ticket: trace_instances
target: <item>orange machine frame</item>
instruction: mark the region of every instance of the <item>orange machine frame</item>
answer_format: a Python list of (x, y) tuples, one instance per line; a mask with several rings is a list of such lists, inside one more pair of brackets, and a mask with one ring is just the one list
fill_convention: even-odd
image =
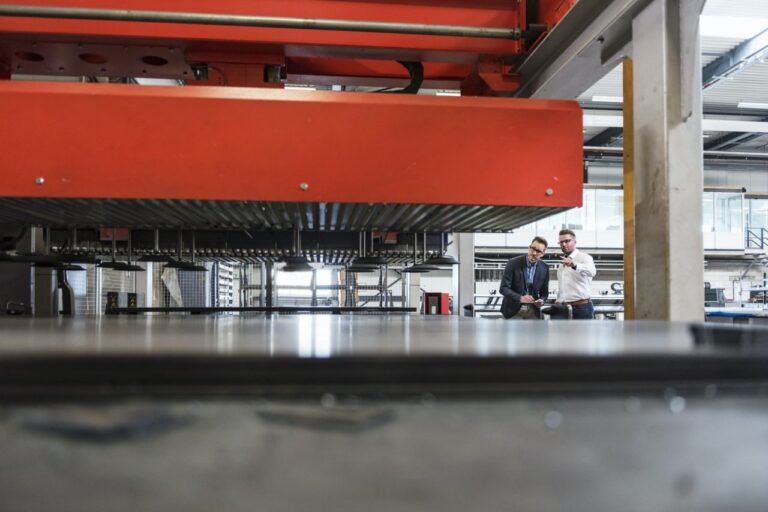
[[(396, 61), (418, 62), (424, 65), (424, 84), (460, 86), (465, 94), (495, 94), (517, 88), (514, 66), (532, 40), (140, 22), (7, 16), (0, 16), (0, 68), (6, 66), (5, 77), (15, 73), (70, 74), (107, 77), (172, 77), (200, 87), (138, 87), (133, 85), (0, 81), (0, 168), (4, 169), (0, 198), (84, 198), (213, 200), (514, 206), (564, 208), (581, 205), (582, 155), (582, 117), (576, 102), (474, 97), (441, 97), (404, 94), (281, 91), (286, 76), (312, 82), (406, 84), (413, 79)], [(518, 29), (530, 29), (525, 3), (500, 0), (423, 0), (417, 3), (377, 2), (366, 0), (247, 0), (166, 2), (159, 5), (149, 0), (18, 0), (18, 5), (110, 9), (134, 9), (313, 18)], [(550, 27), (565, 11), (569, 1), (540, 0), (538, 25)], [(192, 76), (199, 61), (211, 75)]]

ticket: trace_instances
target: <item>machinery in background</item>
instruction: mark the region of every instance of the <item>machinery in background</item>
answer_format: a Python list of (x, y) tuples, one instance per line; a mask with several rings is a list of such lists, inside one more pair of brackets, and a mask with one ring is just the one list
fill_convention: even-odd
[(705, 307), (725, 307), (726, 301), (724, 288), (712, 288), (710, 282), (705, 282), (705, 286), (704, 290), (705, 294)]
[(452, 308), (450, 297), (448, 293), (440, 292), (425, 292), (423, 295), (423, 314), (428, 315), (447, 315), (451, 314)]
[[(506, 98), (520, 85), (516, 68), (576, 2), (568, 1), (408, 3), (307, 1), (287, 2), (199, 2), (183, 13), (142, 1), (54, 2), (22, 0), (0, 8), (0, 138), (5, 141), (0, 160), (6, 178), (0, 186), (0, 231), (3, 235), (32, 226), (46, 229), (45, 246), (0, 248), (0, 261), (27, 262), (65, 272), (78, 262), (121, 263), (127, 272), (137, 259), (170, 258), (174, 265), (191, 267), (207, 259), (286, 262), (292, 270), (310, 263), (412, 266), (445, 254), (444, 232), (505, 231), (581, 203), (582, 117), (576, 102)], [(129, 231), (132, 239), (104, 240), (98, 231), (116, 226)], [(408, 259), (413, 246), (400, 238), (424, 235), (420, 260)], [(424, 89), (461, 89), (461, 97), (416, 94)], [(158, 78), (169, 86), (146, 86)], [(553, 137), (558, 140), (558, 151), (550, 151)]]

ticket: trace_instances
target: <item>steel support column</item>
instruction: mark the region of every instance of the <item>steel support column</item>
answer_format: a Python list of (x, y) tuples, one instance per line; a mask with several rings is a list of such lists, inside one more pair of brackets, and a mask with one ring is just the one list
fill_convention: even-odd
[(463, 315), (463, 307), (469, 304), (474, 305), (475, 284), (474, 261), (474, 234), (470, 233), (460, 233), (455, 235), (454, 239), (454, 243), (457, 247), (458, 258), (459, 262), (458, 269), (458, 293), (455, 302), (455, 309), (459, 315)]
[[(58, 302), (55, 298), (56, 291), (56, 270), (44, 267), (34, 267), (32, 271), (33, 272), (32, 293), (32, 314), (36, 316), (57, 316), (59, 307)], [(47, 255), (49, 251), (48, 240), (44, 237), (44, 228), (32, 228), (32, 251)]]
[(701, 128), (701, 73), (699, 43), (699, 16), (704, 0), (654, 0), (633, 19), (634, 103), (635, 124), (634, 131), (636, 202), (636, 314), (638, 319), (700, 321), (704, 320), (702, 213), (703, 172)]

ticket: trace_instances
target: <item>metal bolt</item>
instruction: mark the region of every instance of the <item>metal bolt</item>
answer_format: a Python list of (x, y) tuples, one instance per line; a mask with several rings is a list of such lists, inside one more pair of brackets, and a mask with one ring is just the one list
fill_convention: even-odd
[(545, 191), (545, 195), (550, 196), (551, 196), (555, 193), (554, 192), (552, 188), (547, 188)]
[(45, 180), (43, 177), (39, 176), (35, 178), (35, 184), (39, 186), (44, 184)]
[(300, 189), (305, 191), (306, 190), (309, 188), (309, 184), (305, 182), (303, 182), (299, 184), (299, 187)]

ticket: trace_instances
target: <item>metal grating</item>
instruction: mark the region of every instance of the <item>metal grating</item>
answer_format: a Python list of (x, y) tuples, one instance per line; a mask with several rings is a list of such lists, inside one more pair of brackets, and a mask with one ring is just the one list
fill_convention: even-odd
[(136, 228), (231, 229), (274, 230), (298, 228), (304, 230), (331, 231), (353, 231), (370, 230), (484, 232), (507, 231), (565, 210), (561, 208), (540, 207), (403, 204), (268, 202), (180, 200), (32, 198), (0, 197), (0, 225), (10, 226), (41, 225), (56, 227), (92, 227), (117, 225)]
[(101, 274), (101, 282), (100, 301), (98, 311), (102, 312), (105, 310), (107, 302), (107, 293), (112, 292), (136, 292), (136, 283), (137, 273), (133, 272), (125, 272), (117, 271), (105, 268), (100, 268), (95, 271)]
[[(191, 272), (168, 268), (164, 264), (157, 263), (153, 265), (152, 283), (153, 307), (206, 307), (210, 305), (208, 280), (210, 272)], [(172, 293), (166, 282), (170, 284), (179, 293)], [(212, 264), (207, 264), (206, 267), (212, 267)]]

